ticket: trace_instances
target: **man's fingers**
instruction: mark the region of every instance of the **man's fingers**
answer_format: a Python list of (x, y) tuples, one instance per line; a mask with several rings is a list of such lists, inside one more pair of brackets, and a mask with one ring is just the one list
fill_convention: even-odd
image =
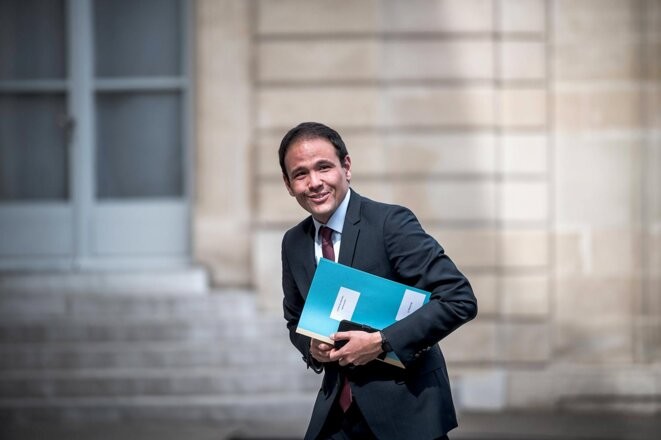
[(351, 333), (353, 332), (338, 332), (336, 333), (335, 333), (330, 336), (332, 340), (336, 341), (339, 340), (346, 340), (351, 338), (352, 337)]

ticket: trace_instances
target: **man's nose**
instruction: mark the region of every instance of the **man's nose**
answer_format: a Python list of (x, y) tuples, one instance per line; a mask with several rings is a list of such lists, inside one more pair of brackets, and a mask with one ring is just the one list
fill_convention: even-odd
[(314, 172), (310, 172), (309, 177), (308, 186), (311, 188), (315, 188), (321, 185), (322, 181), (318, 173)]

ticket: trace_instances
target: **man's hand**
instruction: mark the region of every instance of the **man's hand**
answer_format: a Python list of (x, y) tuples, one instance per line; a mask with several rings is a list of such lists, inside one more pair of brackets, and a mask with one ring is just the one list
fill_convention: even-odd
[(338, 361), (341, 366), (345, 366), (350, 364), (357, 365), (364, 365), (378, 357), (382, 352), (381, 344), (382, 340), (379, 332), (374, 332), (370, 333), (362, 331), (350, 331), (346, 332), (339, 332), (330, 336), (334, 341), (343, 340), (349, 340), (344, 346), (338, 350), (332, 348), (329, 353), (329, 361)]
[(330, 357), (330, 353), (333, 348), (333, 345), (314, 339), (311, 339), (310, 349), (310, 353), (314, 359), (320, 362), (325, 363), (331, 361)]

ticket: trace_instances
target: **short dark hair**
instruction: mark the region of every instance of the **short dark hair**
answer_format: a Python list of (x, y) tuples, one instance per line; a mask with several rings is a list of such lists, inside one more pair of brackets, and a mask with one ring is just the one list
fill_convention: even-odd
[(337, 131), (321, 123), (315, 122), (303, 122), (288, 131), (283, 138), (278, 151), (280, 166), (284, 177), (288, 180), (285, 164), (285, 156), (290, 146), (299, 140), (323, 138), (329, 141), (334, 147), (340, 163), (343, 164), (348, 153), (345, 143)]

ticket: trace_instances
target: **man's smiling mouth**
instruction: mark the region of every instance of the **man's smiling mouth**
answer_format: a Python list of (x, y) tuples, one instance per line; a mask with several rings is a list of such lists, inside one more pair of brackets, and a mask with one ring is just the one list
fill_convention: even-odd
[(326, 200), (330, 193), (328, 192), (323, 192), (325, 193), (316, 194), (308, 196), (313, 202), (318, 203), (322, 202)]

